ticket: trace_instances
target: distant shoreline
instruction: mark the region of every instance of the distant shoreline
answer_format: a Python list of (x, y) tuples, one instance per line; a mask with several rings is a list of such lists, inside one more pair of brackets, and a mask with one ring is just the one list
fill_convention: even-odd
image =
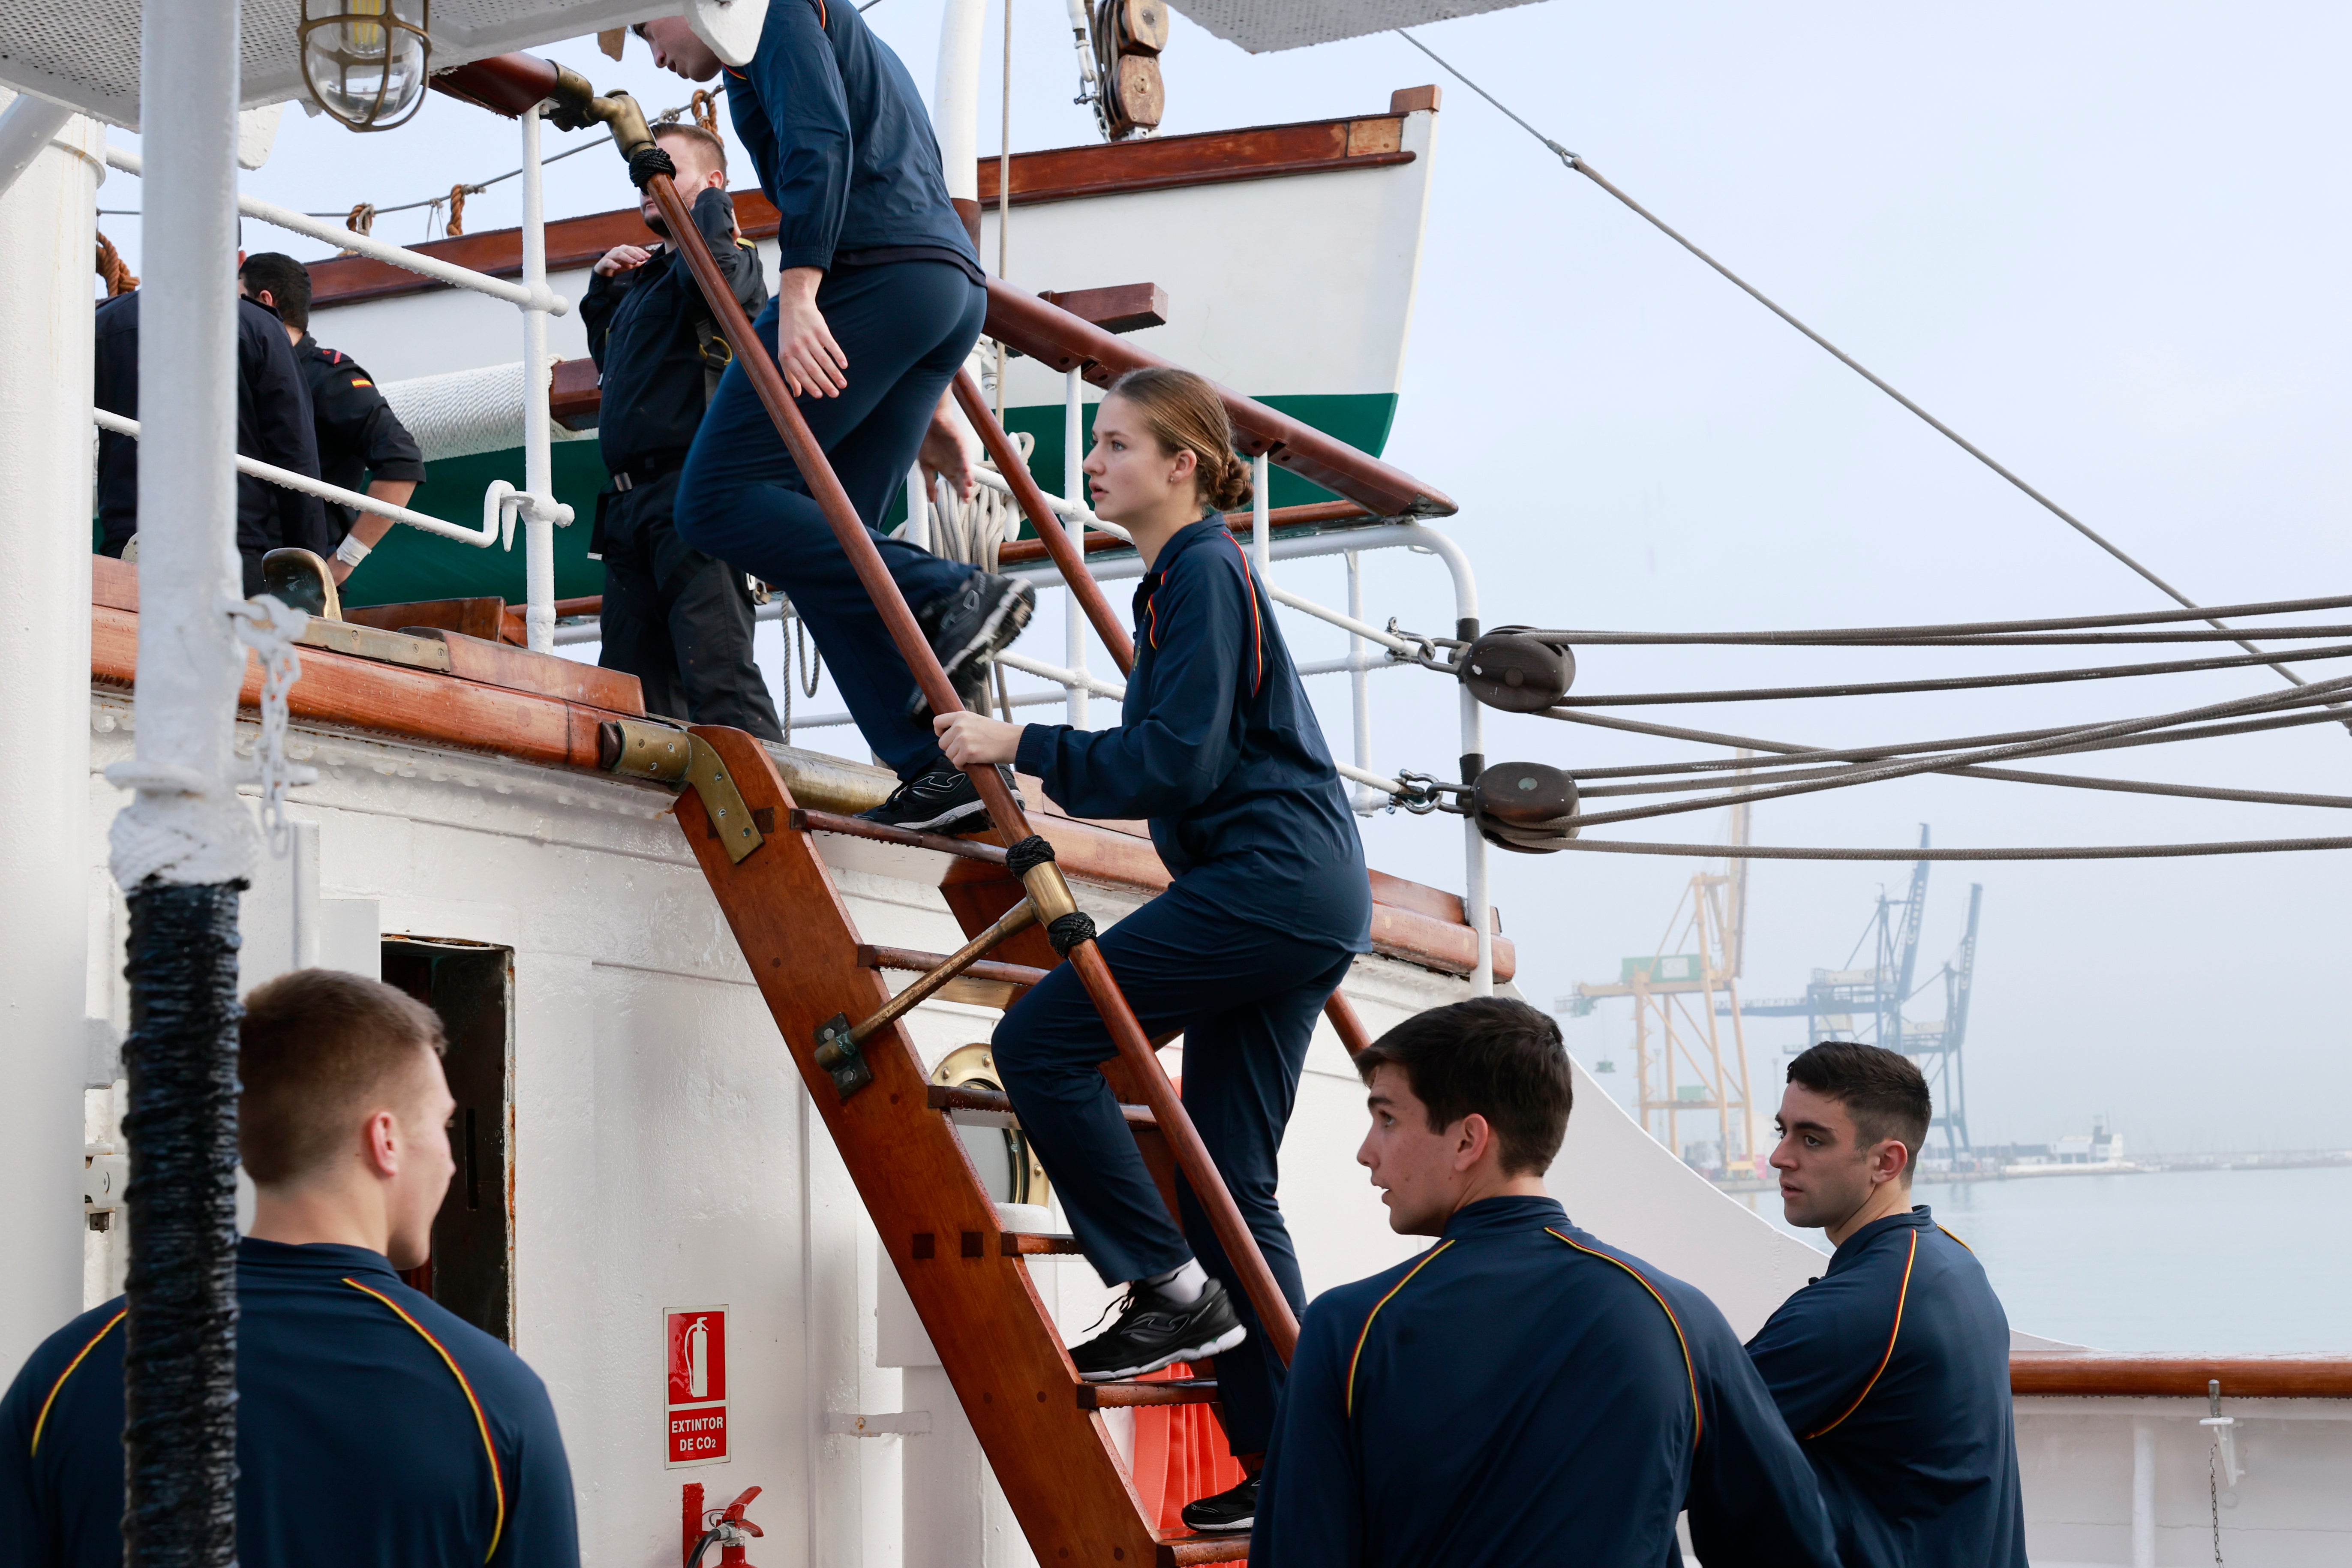
[[(2094, 1163), (2011, 1165), (1985, 1171), (1951, 1172), (1920, 1171), (1916, 1181), (1922, 1185), (2129, 1174), (2352, 1167), (2352, 1149), (2196, 1153), (2152, 1154), (2127, 1161)], [(1714, 1184), (1726, 1193), (1739, 1194), (1777, 1191), (1777, 1182), (1761, 1178), (1734, 1177), (1717, 1180)]]

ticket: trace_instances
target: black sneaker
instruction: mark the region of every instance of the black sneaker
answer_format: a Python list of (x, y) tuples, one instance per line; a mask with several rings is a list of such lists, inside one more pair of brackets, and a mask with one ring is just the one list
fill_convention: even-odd
[[(991, 826), (986, 807), (969, 775), (943, 759), (915, 778), (901, 784), (881, 805), (860, 814), (860, 819), (908, 831), (961, 834), (984, 831)], [(1010, 770), (1000, 765), (999, 772), (1010, 789), (1013, 784)], [(1013, 798), (1025, 811), (1025, 802), (1014, 787)]]
[[(989, 666), (985, 660), (973, 659), (950, 675), (950, 680), (965, 710), (984, 715), (990, 711), (989, 690)], [(936, 642), (944, 614), (958, 601), (955, 596), (933, 600), (916, 612), (916, 618), (927, 639)], [(918, 692), (910, 710), (919, 717), (929, 717), (929, 706)]]
[(1259, 1478), (1253, 1474), (1230, 1489), (1187, 1503), (1181, 1511), (1183, 1523), (1194, 1531), (1206, 1534), (1244, 1533), (1253, 1531), (1259, 1488)]
[[(976, 572), (957, 593), (924, 606), (918, 618), (930, 633), (933, 648), (951, 683), (973, 671), (1019, 636), (1034, 614), (1036, 592), (1024, 581)], [(919, 718), (929, 715), (929, 705), (918, 690), (908, 710)], [(966, 689), (959, 683), (959, 696), (966, 695)]]
[(1192, 1304), (1177, 1306), (1140, 1281), (1130, 1285), (1118, 1316), (1110, 1329), (1070, 1350), (1071, 1358), (1084, 1380), (1097, 1382), (1133, 1378), (1174, 1363), (1205, 1359), (1238, 1346), (1246, 1333), (1222, 1284), (1212, 1279)]

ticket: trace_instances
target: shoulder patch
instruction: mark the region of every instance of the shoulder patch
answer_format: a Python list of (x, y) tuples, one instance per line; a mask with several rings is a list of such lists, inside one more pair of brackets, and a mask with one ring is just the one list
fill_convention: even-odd
[(374, 384), (369, 379), (363, 375), (354, 374), (347, 384), (352, 387), (373, 387)]

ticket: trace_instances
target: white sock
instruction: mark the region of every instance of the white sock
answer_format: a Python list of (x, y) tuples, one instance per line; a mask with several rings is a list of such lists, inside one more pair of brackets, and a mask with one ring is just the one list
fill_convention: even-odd
[(1165, 1300), (1181, 1306), (1190, 1306), (1199, 1300), (1210, 1279), (1197, 1258), (1189, 1258), (1181, 1266), (1162, 1275), (1147, 1278), (1144, 1283)]

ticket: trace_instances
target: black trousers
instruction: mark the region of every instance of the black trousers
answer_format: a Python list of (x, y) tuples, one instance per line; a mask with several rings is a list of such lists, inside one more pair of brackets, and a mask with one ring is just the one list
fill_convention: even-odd
[(648, 713), (743, 730), (766, 741), (783, 740), (771, 694), (752, 658), (753, 604), (742, 572), (687, 544), (677, 533), (672, 517), (678, 476), (674, 472), (600, 499), (600, 523), (605, 584), (603, 603), (601, 666), (637, 676)]

